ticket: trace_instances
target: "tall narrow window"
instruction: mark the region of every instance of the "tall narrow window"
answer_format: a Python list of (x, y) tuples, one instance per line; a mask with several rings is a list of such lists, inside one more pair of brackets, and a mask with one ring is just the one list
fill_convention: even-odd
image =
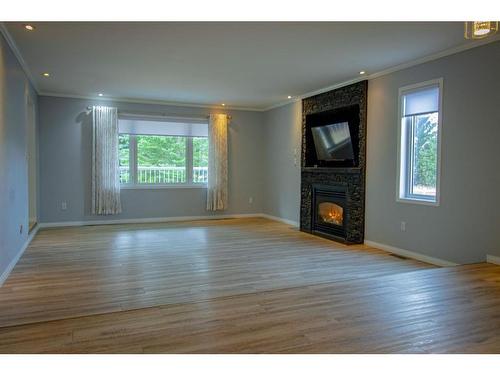
[(130, 135), (126, 134), (119, 134), (119, 157), (120, 179), (120, 184), (126, 184), (130, 183)]
[(208, 137), (192, 137), (193, 149), (193, 183), (206, 183), (208, 180)]
[(207, 183), (208, 177), (208, 126), (207, 121), (195, 120), (172, 119), (160, 117), (146, 117), (122, 116), (119, 120), (119, 145), (120, 179), (122, 186), (127, 187), (170, 186), (203, 185)]
[(439, 158), (441, 126), (440, 122), (442, 79), (402, 88), (399, 95), (401, 112), (400, 136), (399, 171), (399, 200), (437, 204), (439, 197), (439, 170), (440, 162)]

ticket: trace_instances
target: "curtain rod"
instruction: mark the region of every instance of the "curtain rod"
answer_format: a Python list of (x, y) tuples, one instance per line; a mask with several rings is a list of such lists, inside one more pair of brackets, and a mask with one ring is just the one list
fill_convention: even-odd
[[(136, 116), (155, 117), (159, 117), (172, 118), (190, 120), (194, 120), (207, 119), (210, 117), (208, 116), (198, 116), (200, 117), (193, 116), (171, 115), (168, 114), (164, 112), (126, 112), (118, 111), (119, 114), (124, 115)], [(231, 120), (233, 116), (227, 115), (226, 115), (229, 120)], [(87, 110), (92, 110), (92, 106), (87, 106)]]

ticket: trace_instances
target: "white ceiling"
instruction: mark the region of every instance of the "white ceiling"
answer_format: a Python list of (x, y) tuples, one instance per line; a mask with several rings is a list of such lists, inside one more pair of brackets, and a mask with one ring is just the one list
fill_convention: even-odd
[[(41, 93), (83, 96), (93, 96), (102, 91), (107, 97), (214, 105), (225, 103), (231, 107), (263, 109), (286, 101), (288, 95), (296, 96), (359, 77), (359, 70), (373, 73), (469, 43), (463, 36), (463, 22), (399, 22), (257, 23), (176, 23), (172, 22), (152, 23), (68, 23), (34, 23), (36, 30), (32, 32), (25, 31), (22, 23), (5, 23)], [(52, 75), (48, 78), (40, 76), (45, 71)]]

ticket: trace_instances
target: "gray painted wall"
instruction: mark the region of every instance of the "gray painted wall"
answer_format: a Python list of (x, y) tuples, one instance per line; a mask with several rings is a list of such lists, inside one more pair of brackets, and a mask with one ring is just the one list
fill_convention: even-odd
[[(28, 173), (26, 156), (27, 148), (26, 103), (25, 91), (27, 87), (36, 104), (35, 95), (32, 90), (21, 67), (4, 38), (0, 33), (0, 277), (22, 249), (27, 239), (28, 225)], [(20, 234), (21, 224), (24, 228)]]
[(299, 101), (265, 112), (266, 151), (265, 174), (265, 213), (274, 216), (293, 221), (298, 223), (300, 214), (300, 180), (301, 144), (302, 102)]
[[(498, 65), (500, 58), (500, 41), (370, 80), (368, 94), (367, 190), (366, 203), (366, 239), (454, 262), (461, 263), (484, 261), (486, 254), (500, 255), (500, 193), (500, 154), (498, 145), (500, 141), (500, 72)], [(398, 89), (403, 86), (440, 77), (444, 77), (441, 179), (441, 203), (439, 207), (426, 206), (396, 202), (396, 195), (398, 103)], [(292, 146), (300, 139), (300, 117), (298, 104), (291, 104), (265, 113), (267, 141), (266, 198), (265, 213), (293, 220), (299, 217), (299, 202), (300, 176), (293, 166)], [(400, 226), (401, 221), (406, 221), (406, 231), (401, 233)]]
[[(210, 110), (206, 108), (174, 107), (146, 104), (63, 98), (39, 96), (40, 147), (40, 222), (54, 222), (127, 219), (184, 216), (198, 216), (211, 215), (206, 210), (206, 189), (198, 188), (142, 189), (138, 190), (124, 189), (121, 194), (123, 212), (119, 215), (103, 216), (94, 216), (90, 214), (91, 182), (91, 119), (85, 107), (97, 104), (112, 105), (123, 111), (162, 112), (172, 115), (197, 116), (209, 115)], [(263, 113), (257, 112), (229, 110), (225, 112), (233, 116), (229, 126), (228, 144), (229, 162), (229, 209), (220, 214), (233, 214), (260, 213), (263, 209), (263, 178), (262, 167), (265, 163), (262, 150), (263, 134)], [(61, 210), (61, 201), (67, 201), (67, 210)], [(253, 204), (249, 204), (249, 197), (253, 197)]]
[[(497, 63), (500, 59), (500, 41), (374, 79), (369, 83), (367, 166), (366, 239), (459, 263), (483, 261), (486, 254), (500, 255), (500, 216), (497, 211), (500, 206), (500, 197), (497, 193), (500, 182), (500, 155), (496, 146), (500, 137), (499, 74)], [(229, 137), (230, 175), (230, 208), (227, 213), (265, 213), (294, 221), (298, 221), (300, 194), (300, 139), (301, 103), (297, 102), (264, 113), (240, 111), (227, 111), (233, 116)], [(101, 219), (90, 215), (90, 120), (84, 108), (99, 101), (46, 97), (39, 97), (40, 133), (40, 221), (45, 222), (78, 221)], [(444, 78), (443, 109), (441, 205), (434, 207), (396, 202), (397, 140), (397, 108), (399, 87), (440, 77)], [(158, 190), (122, 190), (124, 213), (108, 219), (205, 215), (205, 189), (162, 189)], [(165, 112), (175, 115), (208, 115), (209, 109), (176, 107), (126, 103), (114, 103), (120, 110)], [(0, 140), (5, 139), (6, 122), (3, 117)], [(406, 232), (400, 232), (400, 221), (406, 221)], [(60, 207), (63, 200), (68, 202), (68, 210), (62, 211)], [(8, 199), (11, 189), (6, 189), (1, 199)], [(250, 196), (254, 198), (254, 204), (247, 203)], [(9, 132), (20, 132), (11, 126)], [(294, 162), (295, 148), (297, 152), (296, 166)], [(12, 96), (17, 91), (9, 89)]]
[[(367, 195), (366, 204), (366, 239), (460, 263), (484, 261), (486, 254), (500, 254), (500, 194), (500, 155), (498, 145), (500, 141), (500, 42), (496, 42), (369, 81), (368, 119)], [(441, 185), (440, 206), (436, 207), (396, 202), (398, 91), (400, 87), (440, 77), (444, 78), (441, 171)], [(400, 221), (406, 221), (406, 232), (400, 230)]]

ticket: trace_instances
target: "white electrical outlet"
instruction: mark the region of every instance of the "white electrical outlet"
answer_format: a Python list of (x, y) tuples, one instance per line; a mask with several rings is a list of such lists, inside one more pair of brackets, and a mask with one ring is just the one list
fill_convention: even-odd
[(400, 228), (402, 232), (405, 232), (406, 230), (406, 223), (405, 221), (401, 221)]
[(249, 197), (249, 201), (248, 199), (249, 204), (253, 204), (253, 197)]
[(64, 201), (62, 202), (61, 203), (61, 209), (63, 210), (67, 210), (67, 203), (68, 202)]

